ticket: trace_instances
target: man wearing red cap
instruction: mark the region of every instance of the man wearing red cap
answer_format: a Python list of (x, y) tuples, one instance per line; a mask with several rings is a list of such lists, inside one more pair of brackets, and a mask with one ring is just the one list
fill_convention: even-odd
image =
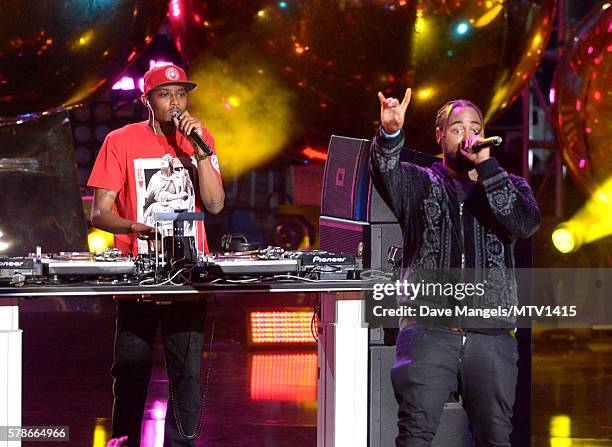
[[(201, 121), (188, 112), (188, 94), (197, 84), (189, 80), (184, 70), (174, 64), (151, 69), (145, 75), (142, 102), (149, 112), (149, 120), (127, 125), (108, 134), (99, 153), (88, 183), (96, 191), (90, 217), (95, 227), (115, 233), (115, 245), (122, 253), (135, 255), (148, 252), (148, 240), (155, 235), (155, 228), (145, 223), (145, 213), (152, 208), (167, 209), (175, 203), (183, 209), (187, 203), (188, 211), (207, 211), (216, 215), (223, 209), (224, 192), (212, 136), (202, 125)], [(164, 345), (170, 393), (165, 422), (164, 446), (192, 446), (199, 430), (200, 408), (200, 360), (205, 312), (203, 302), (179, 302), (166, 306), (118, 300), (117, 305), (117, 322), (112, 373), (114, 379), (113, 438), (128, 436), (127, 446), (139, 446), (143, 412), (151, 370), (155, 336), (160, 325)], [(212, 149), (212, 155), (206, 155), (190, 136), (193, 131), (201, 136)], [(192, 233), (197, 239), (206, 238), (204, 234)], [(187, 188), (179, 186), (193, 184)]]

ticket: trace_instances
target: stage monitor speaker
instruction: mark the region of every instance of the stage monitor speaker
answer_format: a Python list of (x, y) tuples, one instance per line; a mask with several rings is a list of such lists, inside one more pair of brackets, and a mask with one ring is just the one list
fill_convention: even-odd
[[(333, 135), (330, 140), (327, 161), (325, 166), (321, 206), (321, 215), (355, 221), (374, 223), (389, 223), (396, 222), (396, 218), (385, 203), (372, 183), (369, 171), (369, 157), (371, 141)], [(410, 162), (423, 166), (429, 166), (439, 159), (433, 156), (404, 148), (401, 152), (400, 157), (401, 162)]]
[(351, 220), (365, 220), (365, 209), (360, 208), (361, 202), (359, 198), (367, 194), (364, 190), (367, 186), (368, 171), (367, 160), (368, 140), (332, 136), (329, 145), (324, 177), (321, 206), (321, 214)]
[[(393, 446), (397, 435), (397, 415), (398, 407), (395, 399), (390, 377), (390, 372), (395, 360), (395, 346), (382, 346), (382, 329), (370, 330), (369, 360), (370, 364), (369, 387), (369, 447), (376, 447)], [(517, 333), (517, 338), (519, 342), (519, 372), (516, 396), (512, 420), (513, 430), (511, 437), (511, 446), (516, 447), (531, 447), (531, 331), (527, 329), (520, 329)], [(473, 447), (473, 441), (467, 425), (467, 417), (460, 402), (446, 402), (438, 430), (431, 447)]]
[(382, 223), (372, 224), (365, 222), (353, 221), (321, 216), (319, 228), (320, 249), (338, 253), (344, 253), (357, 254), (359, 245), (363, 244), (363, 268), (381, 270), (387, 272), (391, 272), (391, 266), (387, 261), (387, 252), (390, 245), (402, 246), (402, 233), (398, 223)]
[[(392, 267), (387, 263), (387, 252), (390, 245), (402, 246), (402, 236), (400, 228), (395, 217), (374, 186), (369, 171), (369, 157), (371, 141), (363, 139), (358, 139), (333, 135), (330, 140), (327, 163), (326, 161), (322, 196), (320, 226), (320, 248), (324, 250), (356, 254), (359, 246), (363, 245), (363, 260), (365, 268), (382, 270), (388, 272)], [(423, 166), (430, 166), (438, 159), (433, 156), (404, 148), (399, 156), (402, 162), (410, 162)]]
[[(398, 432), (397, 424), (398, 416), (398, 407), (395, 399), (390, 377), (390, 372), (395, 360), (395, 348), (388, 346), (370, 346), (369, 351), (370, 360), (369, 407), (369, 447), (385, 447), (395, 445), (395, 438)], [(461, 403), (450, 399), (445, 405), (437, 432), (431, 447), (471, 447), (475, 446), (468, 428), (467, 417)]]

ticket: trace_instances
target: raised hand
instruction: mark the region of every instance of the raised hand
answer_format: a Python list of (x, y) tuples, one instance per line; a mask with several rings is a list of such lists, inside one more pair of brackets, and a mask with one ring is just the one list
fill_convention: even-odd
[(127, 436), (123, 436), (119, 438), (114, 438), (108, 441), (107, 447), (123, 447), (126, 445), (128, 438)]
[(401, 104), (398, 99), (393, 97), (387, 98), (380, 92), (377, 93), (381, 104), (381, 124), (386, 133), (392, 134), (403, 128), (405, 114), (411, 98), (411, 89), (407, 88)]

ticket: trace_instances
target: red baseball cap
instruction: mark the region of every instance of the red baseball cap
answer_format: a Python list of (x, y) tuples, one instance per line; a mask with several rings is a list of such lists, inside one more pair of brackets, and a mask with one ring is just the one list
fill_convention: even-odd
[(144, 78), (144, 94), (147, 95), (152, 90), (158, 87), (166, 85), (183, 85), (189, 91), (194, 89), (197, 85), (195, 82), (188, 80), (186, 73), (183, 69), (175, 65), (167, 65), (163, 66), (156, 66), (145, 73)]

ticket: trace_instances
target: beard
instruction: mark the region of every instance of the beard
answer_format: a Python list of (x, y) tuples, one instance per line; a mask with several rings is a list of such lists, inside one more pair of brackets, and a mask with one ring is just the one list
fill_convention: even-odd
[(475, 163), (471, 161), (466, 158), (458, 151), (454, 153), (448, 153), (444, 155), (445, 161), (454, 171), (459, 172), (466, 173), (474, 169), (475, 169)]

